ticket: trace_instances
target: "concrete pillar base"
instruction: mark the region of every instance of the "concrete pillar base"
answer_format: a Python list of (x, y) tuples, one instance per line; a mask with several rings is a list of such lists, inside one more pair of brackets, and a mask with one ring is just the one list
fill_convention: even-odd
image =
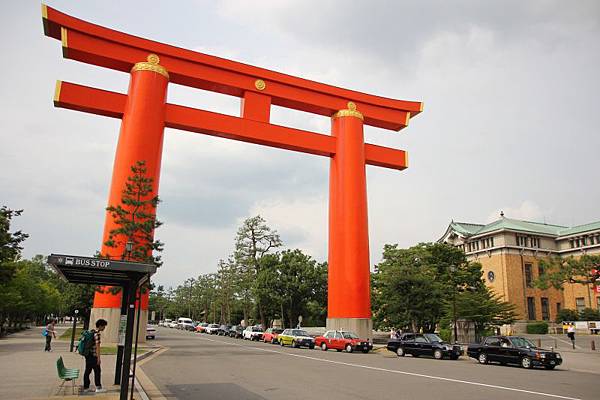
[(373, 324), (371, 318), (327, 318), (326, 325), (327, 330), (346, 330), (355, 332), (360, 338), (364, 338), (368, 339), (372, 341), (373, 337)]
[[(118, 334), (120, 319), (120, 308), (92, 308), (90, 320), (90, 329), (94, 329), (96, 321), (99, 319), (105, 319), (108, 323), (108, 324), (105, 330), (102, 334), (102, 344), (114, 344), (118, 343)], [(148, 310), (141, 310), (139, 336), (138, 343), (145, 343), (146, 339), (146, 329), (148, 318)], [(135, 342), (135, 332), (133, 338)], [(134, 322), (134, 328), (135, 326), (135, 320)]]

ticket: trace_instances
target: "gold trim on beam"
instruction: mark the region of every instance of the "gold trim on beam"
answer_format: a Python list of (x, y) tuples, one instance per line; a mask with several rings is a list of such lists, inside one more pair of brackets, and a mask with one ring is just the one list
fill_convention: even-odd
[(347, 102), (347, 107), (349, 108), (340, 110), (334, 114), (333, 114), (332, 118), (346, 117), (349, 116), (356, 117), (364, 121), (364, 117), (362, 113), (361, 113), (356, 109), (356, 105), (352, 102)]
[(405, 151), (405, 167), (408, 168), (409, 166), (409, 153)]
[(150, 71), (158, 73), (169, 79), (169, 75), (167, 69), (163, 66), (159, 65), (160, 60), (157, 54), (148, 54), (147, 61), (143, 62), (139, 62), (134, 65), (131, 70), (131, 73), (138, 71)]
[(67, 35), (68, 37), (68, 32), (66, 28), (65, 27), (61, 27), (61, 39), (62, 47), (67, 48), (68, 48), (68, 40)]
[(54, 100), (55, 107), (60, 101), (60, 95), (61, 91), (62, 81), (58, 80), (56, 82), (54, 97), (53, 102)]
[(421, 102), (420, 105), (420, 112), (422, 112), (424, 108), (424, 102)]
[(409, 125), (409, 121), (411, 116), (410, 113), (411, 112), (406, 112), (406, 117), (405, 124), (403, 125), (407, 126)]
[(47, 19), (48, 15), (47, 10), (47, 5), (42, 3), (41, 6), (42, 15), (43, 19)]

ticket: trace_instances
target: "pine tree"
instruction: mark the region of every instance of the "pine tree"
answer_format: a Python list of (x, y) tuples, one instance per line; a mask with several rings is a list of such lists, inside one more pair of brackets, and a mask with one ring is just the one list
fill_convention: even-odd
[(163, 251), (163, 243), (153, 238), (155, 229), (163, 224), (156, 219), (156, 208), (160, 200), (158, 196), (150, 197), (153, 192), (153, 179), (145, 175), (147, 171), (145, 161), (138, 161), (131, 168), (131, 174), (128, 178), (122, 194), (121, 204), (108, 206), (106, 210), (111, 213), (118, 227), (110, 231), (108, 240), (104, 244), (109, 247), (116, 248), (125, 248), (127, 242), (131, 242), (131, 251), (124, 252), (122, 258), (137, 262), (152, 263), (158, 266), (162, 265), (161, 256), (153, 256), (153, 251), (159, 252)]

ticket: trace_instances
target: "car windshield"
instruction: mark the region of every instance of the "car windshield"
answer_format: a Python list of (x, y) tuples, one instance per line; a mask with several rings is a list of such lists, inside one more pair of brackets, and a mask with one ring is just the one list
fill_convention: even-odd
[(306, 331), (302, 330), (293, 330), (292, 333), (292, 335), (297, 336), (309, 336), (309, 335)]
[(261, 327), (252, 327), (252, 331), (255, 332), (261, 332), (263, 331)]
[(355, 333), (351, 332), (342, 332), (343, 337), (346, 339), (357, 339), (359, 338)]
[(422, 336), (426, 337), (430, 342), (441, 342), (443, 341), (438, 335), (429, 333), (427, 333)]
[(510, 338), (514, 346), (519, 347), (536, 347), (532, 342), (525, 338), (519, 337), (514, 337)]

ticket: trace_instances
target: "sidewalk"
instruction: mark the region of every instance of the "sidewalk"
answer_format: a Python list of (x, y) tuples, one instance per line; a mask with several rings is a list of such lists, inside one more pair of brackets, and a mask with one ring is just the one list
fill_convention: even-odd
[[(25, 399), (29, 400), (79, 398), (92, 398), (100, 400), (118, 399), (119, 386), (112, 385), (114, 381), (115, 355), (102, 355), (102, 379), (103, 387), (109, 392), (101, 394), (78, 394), (78, 390), (83, 381), (83, 374), (85, 365), (84, 358), (75, 352), (71, 353), (68, 348), (70, 342), (56, 339), (52, 340), (52, 352), (44, 352), (45, 338), (41, 335), (42, 327), (38, 327), (11, 335), (0, 340), (0, 392), (0, 399)], [(66, 368), (80, 368), (80, 375), (76, 383), (76, 396), (72, 396), (71, 382), (64, 383), (65, 389), (58, 393), (57, 392), (61, 382), (57, 374), (56, 361), (62, 355)], [(66, 330), (68, 326), (57, 326), (57, 338)]]

